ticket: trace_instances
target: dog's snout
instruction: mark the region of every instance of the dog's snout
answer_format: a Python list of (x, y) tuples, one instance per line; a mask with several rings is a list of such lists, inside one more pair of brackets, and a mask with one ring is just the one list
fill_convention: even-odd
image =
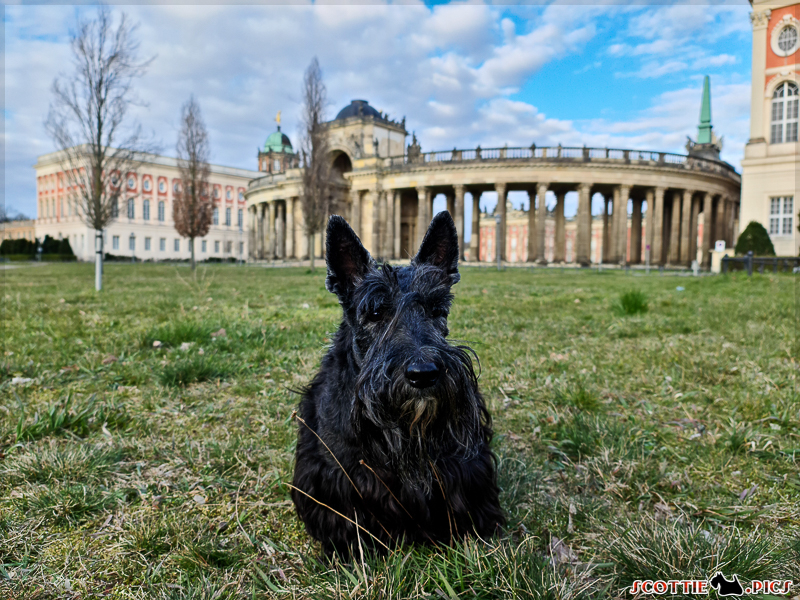
[(417, 363), (408, 366), (405, 371), (405, 375), (410, 384), (416, 388), (426, 388), (435, 384), (439, 376), (439, 367), (433, 362)]

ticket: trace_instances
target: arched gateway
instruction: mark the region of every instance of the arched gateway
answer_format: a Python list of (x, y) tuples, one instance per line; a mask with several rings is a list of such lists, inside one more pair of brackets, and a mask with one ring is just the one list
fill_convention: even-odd
[[(633, 264), (644, 262), (642, 247), (650, 249), (650, 264), (690, 265), (700, 247), (706, 265), (715, 239), (732, 244), (736, 235), (741, 179), (732, 166), (719, 160), (719, 141), (710, 134), (710, 102), (706, 86), (702, 115), (708, 114), (708, 122), (701, 122), (699, 141), (688, 143), (689, 155), (623, 149), (550, 147), (481, 148), (422, 153), (415, 137), (406, 148), (405, 120), (394, 122), (362, 100), (355, 100), (327, 124), (333, 171), (340, 185), (335, 186), (334, 212), (346, 216), (373, 256), (388, 259), (406, 258), (415, 251), (432, 215), (433, 198), (443, 193), (458, 228), (462, 258), (495, 259), (479, 252), (481, 235), (479, 201), (482, 192), (497, 191), (501, 228), (500, 250), (503, 260), (511, 258), (507, 233), (507, 192), (526, 191), (531, 199), (524, 224), (528, 247), (513, 253), (515, 259), (531, 262), (564, 261), (567, 225), (563, 210), (565, 193), (578, 192), (578, 208), (574, 226), (572, 261), (584, 266), (594, 262)], [(245, 195), (250, 213), (251, 259), (307, 258), (310, 250), (302, 228), (301, 179), (296, 157), (269, 156), (270, 173), (251, 182)], [(592, 197), (596, 194), (603, 195), (605, 211), (593, 221), (602, 220), (602, 252), (592, 253)], [(464, 223), (464, 202), (469, 193), (473, 207), (471, 223)], [(558, 202), (550, 213), (544, 200), (546, 192), (553, 191)], [(551, 236), (555, 251), (547, 251), (546, 237)], [(471, 230), (468, 248), (464, 243), (466, 227)], [(315, 255), (321, 256), (323, 243), (318, 239)], [(698, 243), (698, 224), (702, 216), (702, 236)]]

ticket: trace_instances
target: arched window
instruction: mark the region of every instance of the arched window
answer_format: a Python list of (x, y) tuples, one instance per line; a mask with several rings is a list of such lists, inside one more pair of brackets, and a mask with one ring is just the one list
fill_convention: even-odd
[(771, 143), (797, 142), (798, 138), (798, 86), (792, 82), (784, 82), (777, 87), (773, 95), (771, 114)]
[(160, 201), (158, 204), (158, 220), (161, 222), (165, 221), (165, 205), (164, 201)]
[(127, 216), (130, 220), (131, 219), (135, 218), (135, 210), (134, 199), (130, 197), (127, 201)]
[(143, 202), (143, 219), (145, 220), (149, 220), (150, 218), (150, 201), (146, 199)]

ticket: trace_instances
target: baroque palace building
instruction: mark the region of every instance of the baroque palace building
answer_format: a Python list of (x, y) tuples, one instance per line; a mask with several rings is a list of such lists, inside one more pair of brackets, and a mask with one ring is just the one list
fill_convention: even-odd
[[(121, 195), (116, 218), (104, 233), (104, 251), (112, 255), (141, 260), (184, 260), (190, 257), (189, 239), (181, 238), (175, 229), (172, 214), (174, 192), (180, 184), (180, 175), (176, 159), (158, 155), (144, 154), (135, 172), (127, 173), (122, 182), (125, 193)], [(218, 259), (246, 259), (248, 252), (246, 231), (245, 192), (247, 184), (261, 173), (236, 168), (211, 165), (209, 178), (214, 204), (212, 225), (206, 237), (195, 239), (195, 253), (197, 260)], [(35, 166), (37, 186), (37, 205), (36, 236), (41, 240), (46, 234), (57, 239), (67, 238), (76, 256), (81, 260), (95, 260), (94, 242), (95, 232), (82, 221), (70, 199), (69, 183), (64, 171), (64, 157), (61, 151), (39, 156)]]
[(741, 218), (743, 226), (752, 221), (760, 222), (769, 233), (777, 255), (797, 255), (800, 250), (800, 233), (798, 229), (798, 206), (796, 200), (798, 165), (798, 110), (799, 96), (798, 65), (800, 61), (800, 3), (776, 0), (750, 0), (753, 10), (750, 16), (753, 28), (752, 47), (752, 78), (750, 136), (742, 163), (742, 197)]
[[(720, 143), (711, 126), (710, 85), (705, 78), (697, 140), (688, 142), (686, 155), (655, 151), (578, 147), (528, 147), (476, 148), (423, 152), (415, 136), (409, 141), (404, 119), (393, 120), (363, 100), (354, 100), (326, 124), (333, 177), (332, 212), (346, 217), (374, 257), (390, 260), (406, 259), (415, 253), (433, 215), (434, 199), (438, 197), (454, 217), (461, 244), (461, 260), (496, 261), (498, 257), (507, 263), (642, 264), (688, 267), (695, 259), (707, 267), (712, 246), (721, 240), (731, 247), (738, 233), (740, 175), (719, 157)], [(312, 250), (303, 227), (300, 157), (279, 125), (257, 154), (258, 171), (212, 165), (210, 178), (215, 206), (213, 226), (195, 247), (198, 260), (244, 258), (253, 261), (300, 260), (324, 254), (324, 236), (317, 236)], [(113, 255), (148, 260), (188, 259), (188, 241), (179, 237), (172, 221), (173, 192), (181, 181), (175, 158), (147, 154), (136, 172), (126, 174), (117, 219), (107, 228), (105, 251)], [(36, 237), (68, 238), (76, 255), (83, 260), (94, 259), (94, 233), (81, 221), (69, 199), (61, 153), (41, 155), (36, 165), (38, 208)], [(507, 200), (509, 191), (527, 192), (529, 210), (515, 210)], [(481, 194), (494, 191), (499, 199), (493, 215), (480, 211)], [(577, 192), (577, 215), (565, 216), (566, 194)], [(466, 223), (464, 205), (472, 202), (472, 221)], [(592, 205), (602, 209), (593, 216)]]
[[(434, 197), (443, 196), (458, 228), (462, 259), (496, 261), (498, 251), (505, 262), (634, 264), (644, 263), (649, 252), (650, 264), (687, 267), (696, 259), (708, 266), (713, 243), (722, 239), (730, 247), (737, 236), (741, 178), (731, 165), (719, 160), (720, 143), (712, 131), (709, 79), (705, 79), (698, 139), (687, 144), (688, 155), (626, 149), (553, 147), (481, 148), (423, 152), (414, 135), (408, 146), (405, 119), (395, 122), (363, 100), (354, 100), (326, 124), (335, 183), (333, 187), (333, 211), (346, 217), (373, 256), (385, 259), (404, 259), (414, 254), (432, 216)], [(301, 259), (310, 255), (300, 203), (302, 184), (298, 158), (288, 139), (278, 131), (281, 143), (259, 154), (259, 168), (264, 174), (250, 182), (245, 193), (248, 216), (250, 260)], [(481, 194), (496, 191), (500, 241), (496, 243), (494, 219), (479, 210)], [(527, 192), (530, 210), (514, 212), (507, 201), (509, 191)], [(574, 219), (564, 218), (565, 195), (577, 191), (579, 208)], [(472, 202), (472, 222), (465, 223), (465, 202)], [(321, 257), (325, 242), (317, 236), (314, 253)], [(592, 201), (604, 207), (600, 215), (591, 215)], [(548, 191), (556, 204), (547, 207)], [(467, 245), (464, 233), (469, 229), (472, 237)]]

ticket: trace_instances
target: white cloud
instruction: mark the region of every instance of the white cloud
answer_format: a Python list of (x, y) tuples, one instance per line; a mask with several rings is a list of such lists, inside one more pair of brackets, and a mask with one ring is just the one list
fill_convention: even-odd
[[(587, 62), (578, 72), (601, 68), (600, 56), (632, 56), (630, 70), (641, 77), (659, 77), (689, 68), (726, 67), (736, 63), (736, 56), (700, 47), (720, 31), (739, 34), (750, 26), (741, 7), (636, 7), (551, 5), (543, 7), (456, 3), (430, 8), (419, 2), (327, 5), (307, 2), (288, 5), (259, 6), (147, 5), (125, 8), (140, 26), (142, 56), (158, 55), (138, 88), (148, 106), (131, 113), (161, 140), (165, 153), (173, 153), (181, 104), (192, 94), (198, 99), (210, 131), (212, 158), (216, 163), (254, 168), (256, 149), (274, 128), (273, 115), (282, 109), (284, 129), (296, 143), (302, 74), (313, 56), (319, 57), (329, 93), (331, 118), (353, 98), (364, 98), (396, 119), (406, 115), (408, 129), (417, 131), (424, 150), (458, 147), (545, 144), (583, 145), (615, 145), (680, 149), (685, 131), (692, 129), (699, 104), (698, 92), (655, 98), (649, 115), (634, 116), (631, 122), (601, 120), (576, 121), (566, 112), (545, 115), (531, 103), (508, 98), (544, 66), (580, 56)], [(5, 23), (6, 161), (6, 201), (15, 208), (34, 213), (34, 179), (31, 167), (38, 155), (54, 149), (42, 126), (50, 98), (49, 86), (57, 73), (70, 70), (67, 32), (78, 12), (90, 15), (94, 9), (59, 6), (7, 6)], [(748, 109), (722, 88), (714, 87), (715, 124), (729, 118), (739, 126)], [(583, 55), (610, 17), (620, 18), (627, 34), (611, 31), (601, 54)], [(745, 135), (722, 130), (735, 149)], [(672, 107), (681, 105), (687, 112), (679, 122)], [(573, 77), (574, 70), (566, 69), (563, 77)]]

